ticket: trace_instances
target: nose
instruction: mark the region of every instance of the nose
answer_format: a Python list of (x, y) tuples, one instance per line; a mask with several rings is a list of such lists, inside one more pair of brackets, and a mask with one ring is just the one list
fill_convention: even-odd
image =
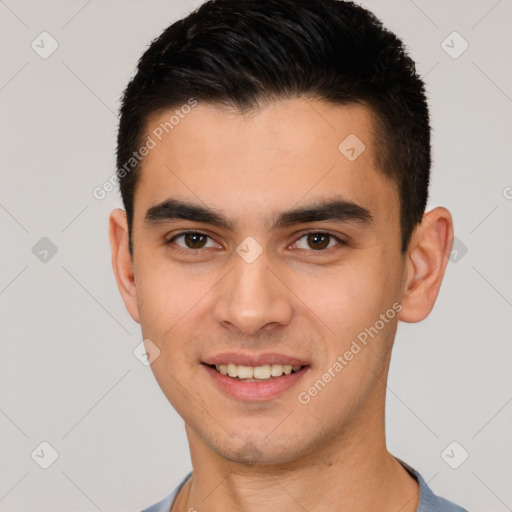
[(233, 267), (219, 284), (213, 308), (213, 313), (217, 322), (224, 327), (234, 332), (246, 335), (254, 335), (265, 330), (271, 330), (289, 324), (293, 315), (293, 310), (291, 301), (292, 295), (290, 291), (276, 275), (280, 274), (271, 268), (269, 259), (264, 251), (256, 260), (249, 263), (236, 253), (233, 258)]

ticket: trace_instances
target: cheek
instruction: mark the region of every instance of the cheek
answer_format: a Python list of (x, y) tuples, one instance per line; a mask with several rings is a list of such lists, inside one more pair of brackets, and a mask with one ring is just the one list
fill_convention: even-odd
[(168, 400), (179, 413), (184, 415), (190, 407), (190, 397), (196, 392), (191, 384), (199, 377), (196, 353), (194, 349), (194, 338), (192, 334), (198, 330), (198, 315), (204, 315), (204, 297), (208, 287), (206, 283), (188, 277), (177, 269), (171, 270), (162, 266), (148, 265), (140, 275), (144, 277), (137, 281), (137, 299), (139, 306), (141, 328), (144, 339), (150, 339), (159, 349), (159, 355), (151, 365), (151, 369), (160, 388)]
[(302, 291), (305, 302), (317, 316), (314, 324), (323, 330), (325, 354), (320, 365), (302, 389), (302, 400), (309, 403), (303, 410), (312, 418), (317, 418), (326, 410), (331, 411), (324, 427), (340, 425), (359, 410), (381, 380), (380, 376), (385, 369), (396, 330), (396, 311), (392, 308), (394, 292), (382, 267), (363, 265), (351, 267), (348, 272), (331, 273), (328, 278), (314, 280), (322, 287), (320, 292), (306, 294), (306, 287)]
[(190, 316), (194, 314), (206, 292), (210, 288), (213, 281), (211, 275), (208, 279), (198, 278), (193, 272), (166, 261), (161, 261), (149, 255), (145, 258), (143, 253), (136, 270), (136, 281), (137, 301), (140, 317), (140, 321), (144, 336), (154, 337), (163, 341), (162, 338), (172, 337), (172, 332)]
[(339, 341), (348, 340), (369, 324), (373, 324), (386, 309), (391, 306), (393, 293), (384, 264), (375, 264), (375, 259), (371, 258), (372, 264), (367, 261), (362, 260), (355, 264), (346, 264), (328, 269), (324, 272), (307, 277), (302, 276), (295, 276), (292, 288), (303, 304), (316, 314), (316, 323), (323, 324), (329, 337), (336, 337)]

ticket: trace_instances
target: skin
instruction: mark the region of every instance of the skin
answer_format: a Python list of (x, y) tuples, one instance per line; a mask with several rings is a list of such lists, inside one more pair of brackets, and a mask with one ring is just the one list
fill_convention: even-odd
[[(145, 158), (135, 195), (133, 229), (134, 257), (129, 254), (126, 215), (120, 208), (110, 214), (110, 235), (114, 273), (128, 312), (161, 353), (150, 366), (162, 391), (184, 420), (194, 472), (179, 493), (172, 510), (260, 512), (263, 499), (267, 510), (290, 512), (301, 508), (310, 511), (416, 511), (419, 494), (417, 483), (386, 449), (384, 422), (385, 394), (390, 357), (398, 321), (418, 322), (428, 316), (438, 295), (454, 236), (450, 211), (440, 206), (426, 213), (416, 228), (406, 254), (400, 254), (399, 196), (395, 185), (376, 168), (371, 111), (363, 106), (336, 106), (317, 100), (297, 98), (268, 103), (246, 114), (218, 105), (199, 103)], [(310, 368), (299, 383), (274, 399), (255, 403), (228, 398), (213, 384), (201, 361), (214, 354), (239, 351), (244, 353), (275, 352), (292, 355), (310, 363)], [(370, 225), (355, 222), (319, 221), (275, 229), (268, 226), (279, 212), (339, 195), (369, 210), (375, 221)], [(232, 231), (191, 220), (145, 223), (146, 210), (171, 197), (216, 209), (234, 223)], [(402, 305), (399, 313), (307, 404), (300, 404), (296, 395), (311, 386), (350, 346), (357, 335), (373, 324), (395, 303)], [(337, 148), (349, 134), (355, 134), (367, 147), (355, 161), (349, 161)], [(237, 246), (250, 235), (264, 250), (250, 265), (236, 253)], [(195, 230), (208, 235), (202, 248), (188, 248), (183, 237), (169, 244), (164, 243), (182, 230)], [(307, 231), (326, 232), (348, 242), (344, 245), (331, 238), (327, 249), (308, 244)], [(170, 117), (167, 111), (149, 118), (148, 131)]]

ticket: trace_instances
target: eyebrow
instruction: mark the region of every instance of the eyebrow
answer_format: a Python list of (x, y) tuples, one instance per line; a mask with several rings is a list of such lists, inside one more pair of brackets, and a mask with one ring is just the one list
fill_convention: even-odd
[[(282, 228), (304, 223), (324, 221), (351, 222), (368, 226), (374, 224), (374, 217), (368, 209), (353, 202), (342, 198), (336, 198), (317, 201), (311, 204), (281, 212), (273, 216), (273, 221), (266, 224), (273, 228)], [(145, 224), (149, 226), (180, 219), (208, 224), (228, 230), (233, 230), (236, 225), (223, 214), (212, 208), (172, 198), (170, 198), (146, 210)]]

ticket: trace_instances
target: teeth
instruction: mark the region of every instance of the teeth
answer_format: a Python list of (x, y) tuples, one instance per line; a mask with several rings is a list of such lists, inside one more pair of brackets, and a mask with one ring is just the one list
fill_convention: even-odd
[(253, 377), (254, 372), (254, 368), (249, 366), (245, 366), (239, 365), (238, 368), (238, 377), (242, 379), (252, 379)]
[(271, 366), (269, 365), (266, 365), (262, 366), (254, 367), (253, 376), (257, 379), (267, 379), (271, 377)]
[(227, 373), (229, 376), (230, 377), (237, 377), (238, 375), (238, 369), (237, 365), (233, 364), (228, 364), (227, 367)]
[(292, 370), (296, 372), (302, 368), (302, 366), (283, 365), (277, 364), (257, 366), (257, 367), (238, 365), (230, 363), (226, 364), (216, 365), (216, 370), (222, 374), (233, 378), (266, 380), (272, 377), (279, 377), (284, 374), (288, 375), (292, 373)]

